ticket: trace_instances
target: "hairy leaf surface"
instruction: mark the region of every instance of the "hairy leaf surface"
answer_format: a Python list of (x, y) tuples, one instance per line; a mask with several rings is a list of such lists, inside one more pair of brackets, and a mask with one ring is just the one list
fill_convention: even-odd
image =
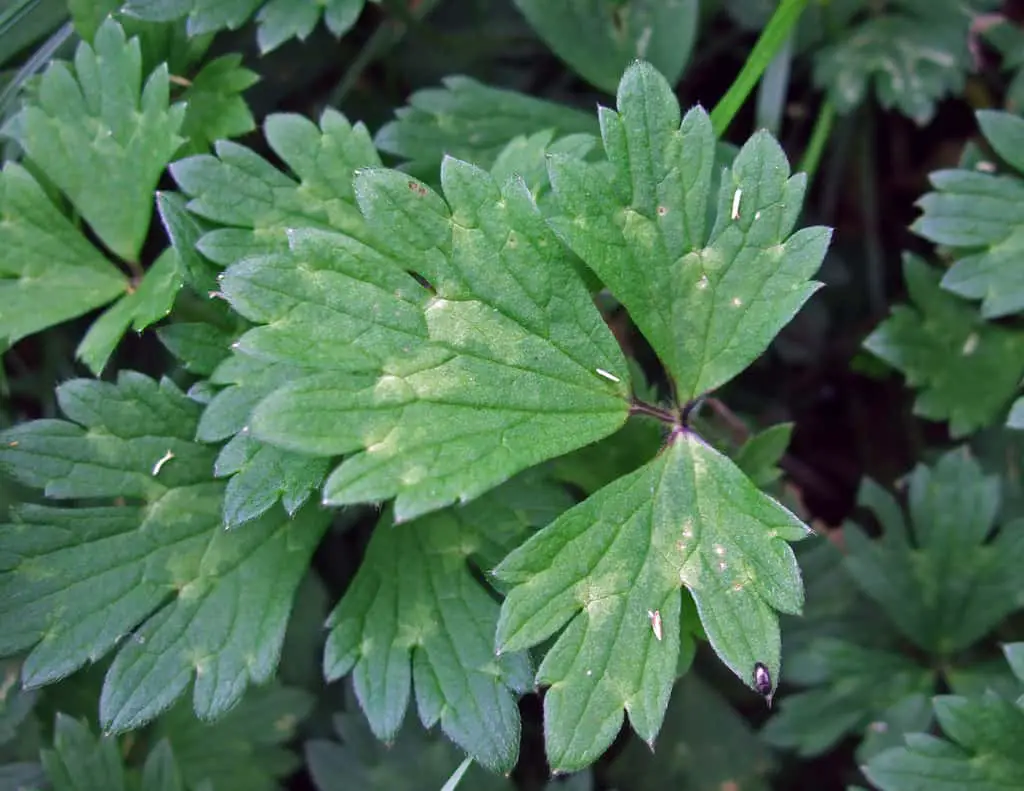
[(709, 230), (707, 220), (716, 143), (708, 116), (699, 107), (688, 112), (680, 125), (679, 105), (667, 81), (650, 66), (640, 62), (626, 71), (618, 90), (618, 112), (601, 110), (603, 145), (612, 167), (553, 156), (548, 167), (560, 212), (553, 226), (626, 308), (673, 377), (680, 402), (686, 402), (729, 381), (756, 359), (820, 284), (807, 280), (819, 267), (831, 236), (827, 228), (807, 228), (790, 235), (801, 210), (806, 181), (803, 175), (791, 176), (784, 152), (769, 134), (759, 131), (743, 147), (721, 179), (715, 222)]
[(515, 585), (503, 604), (496, 640), (500, 651), (522, 650), (560, 633), (539, 668), (537, 683), (551, 685), (545, 696), (545, 728), (548, 758), (554, 768), (567, 771), (591, 763), (607, 748), (620, 729), (624, 708), (637, 735), (652, 743), (660, 728), (673, 682), (680, 645), (681, 586), (689, 589), (710, 643), (724, 663), (749, 686), (756, 662), (764, 663), (776, 684), (779, 676), (780, 639), (777, 612), (798, 613), (804, 601), (800, 573), (788, 541), (802, 539), (809, 531), (795, 516), (761, 492), (730, 461), (690, 433), (679, 436), (653, 461), (603, 488), (553, 522), (509, 555), (494, 571), (498, 578)]
[(29, 650), (21, 671), (29, 687), (52, 682), (116, 649), (116, 657), (106, 676), (100, 703), (100, 720), (107, 731), (137, 728), (165, 709), (194, 681), (193, 708), (202, 718), (214, 718), (235, 704), (249, 683), (267, 682), (275, 670), (293, 595), (327, 522), (324, 515), (308, 509), (289, 521), (282, 512), (272, 513), (236, 532), (222, 529), (223, 485), (211, 482), (213, 450), (192, 442), (200, 408), (168, 382), (157, 383), (141, 375), (125, 371), (116, 384), (74, 379), (57, 390), (61, 406), (69, 420), (41, 420), (22, 424), (0, 434), (0, 466), (23, 483), (45, 489), (48, 497), (119, 500), (80, 508), (24, 505), (12, 511), (13, 522), (2, 527), (7, 558), (0, 581), (0, 655)]

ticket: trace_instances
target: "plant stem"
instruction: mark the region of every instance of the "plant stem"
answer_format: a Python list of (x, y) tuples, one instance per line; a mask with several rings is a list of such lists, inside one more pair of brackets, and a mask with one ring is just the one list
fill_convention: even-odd
[(764, 29), (736, 79), (711, 113), (712, 126), (717, 137), (722, 136), (765, 70), (786, 43), (808, 1), (809, 0), (782, 0), (772, 17)]
[(635, 399), (630, 406), (630, 414), (641, 414), (653, 417), (664, 423), (673, 424), (677, 422), (677, 417), (671, 412), (660, 407)]
[(822, 103), (807, 147), (801, 160), (798, 170), (807, 174), (808, 183), (812, 182), (828, 141), (835, 117), (835, 108), (832, 102), (826, 98)]

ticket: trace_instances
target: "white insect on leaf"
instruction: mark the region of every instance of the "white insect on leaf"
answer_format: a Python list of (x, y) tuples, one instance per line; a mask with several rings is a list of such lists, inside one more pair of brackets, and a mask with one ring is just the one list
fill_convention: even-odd
[(651, 623), (652, 630), (656, 639), (661, 642), (663, 635), (663, 631), (662, 620), (659, 609), (652, 611), (648, 611), (648, 615)]

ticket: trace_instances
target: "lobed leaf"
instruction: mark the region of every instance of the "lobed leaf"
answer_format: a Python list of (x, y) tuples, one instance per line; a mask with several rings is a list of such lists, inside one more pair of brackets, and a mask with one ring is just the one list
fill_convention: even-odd
[(802, 174), (791, 178), (784, 153), (768, 133), (757, 133), (741, 148), (731, 168), (722, 175), (716, 220), (709, 232), (706, 219), (716, 144), (708, 116), (699, 107), (689, 111), (680, 125), (679, 106), (668, 82), (650, 66), (639, 62), (626, 71), (618, 90), (618, 112), (601, 110), (603, 145), (613, 170), (568, 158), (553, 157), (548, 168), (561, 215), (552, 220), (554, 227), (627, 309), (672, 376), (681, 404), (723, 385), (754, 361), (820, 285), (808, 280), (821, 264), (830, 236), (826, 228), (807, 228), (790, 235), (799, 214), (806, 185)]
[(242, 66), (242, 55), (231, 53), (211, 60), (195, 75), (182, 97), (187, 107), (182, 123), (181, 132), (188, 142), (178, 156), (206, 152), (215, 141), (242, 136), (254, 130), (256, 125), (250, 110), (241, 94), (260, 79), (256, 73)]
[(884, 538), (872, 542), (852, 524), (844, 531), (849, 552), (844, 564), (862, 591), (881, 605), (889, 619), (908, 639), (932, 654), (947, 655), (972, 645), (1024, 604), (1017, 588), (1017, 570), (1024, 559), (1024, 533), (1018, 520), (1005, 525), (990, 539), (1000, 503), (998, 480), (983, 475), (977, 462), (962, 449), (945, 454), (933, 468), (918, 466), (909, 478), (909, 512), (917, 547), (899, 524), (894, 531), (891, 518), (885, 522)]
[(506, 144), (520, 136), (529, 136), (548, 130), (558, 136), (580, 133), (597, 134), (598, 128), (591, 114), (513, 91), (490, 87), (468, 77), (451, 76), (444, 79), (442, 88), (423, 89), (411, 95), (408, 106), (396, 110), (397, 119), (382, 126), (374, 138), (374, 143), (381, 151), (409, 161), (403, 167), (423, 178), (434, 178), (445, 155), (487, 168), (491, 167)]
[(519, 715), (515, 693), (528, 689), (532, 674), (526, 654), (494, 655), (493, 641), (499, 606), (467, 566), (468, 557), (490, 554), (487, 546), (503, 535), (507, 547), (515, 545), (535, 522), (533, 515), (553, 516), (568, 504), (561, 488), (514, 481), (462, 508), (443, 510), (397, 526), (387, 517), (378, 523), (357, 576), (328, 620), (331, 629), (324, 656), (325, 674), (330, 681), (352, 671), (356, 695), (376, 736), (390, 741), (403, 722), (413, 681), (420, 718), (427, 728), (439, 721), (444, 732), (478, 762), (495, 771), (509, 772), (516, 762), (519, 744)]
[(128, 287), (128, 280), (106, 258), (101, 255), (53, 204), (29, 172), (13, 162), (7, 162), (0, 174), (0, 259), (0, 342), (10, 345), (24, 337), (97, 308), (124, 293)]
[(202, 217), (228, 227), (209, 232), (199, 240), (199, 251), (222, 267), (253, 254), (287, 249), (287, 228), (318, 228), (339, 231), (362, 239), (366, 236), (365, 225), (356, 205), (351, 176), (356, 168), (379, 166), (380, 160), (363, 124), (350, 125), (343, 115), (328, 108), (321, 117), (319, 126), (299, 115), (274, 113), (263, 124), (269, 146), (300, 179), (292, 179), (250, 150), (227, 140), (215, 144), (216, 156), (200, 155), (177, 161), (170, 170), (182, 190), (191, 198), (187, 209)]
[(14, 522), (3, 526), (6, 559), (0, 581), (0, 655), (29, 650), (21, 671), (26, 686), (37, 686), (54, 681), (118, 647), (101, 695), (101, 723), (110, 732), (139, 727), (169, 706), (194, 680), (193, 707), (204, 718), (216, 717), (236, 703), (249, 682), (267, 682), (276, 666), (292, 597), (326, 524), (325, 516), (307, 509), (290, 521), (279, 513), (269, 514), (240, 531), (222, 530), (223, 486), (210, 481), (213, 450), (192, 443), (200, 408), (172, 386), (126, 371), (115, 384), (75, 379), (57, 389), (62, 410), (74, 421), (44, 420), (19, 425), (0, 434), (0, 464), (19, 481), (46, 489), (48, 496), (62, 498), (122, 498), (119, 504), (76, 508), (24, 505), (12, 511)]
[[(441, 177), (449, 204), (420, 183), (396, 171), (366, 170), (356, 176), (356, 192), (376, 247), (348, 237), (305, 230), (291, 232), (289, 252), (241, 261), (226, 272), (222, 288), (234, 307), (247, 318), (264, 324), (241, 337), (239, 349), (267, 360), (286, 360), (321, 372), (278, 389), (256, 408), (251, 424), (255, 437), (290, 450), (317, 455), (351, 454), (326, 480), (325, 502), (340, 504), (382, 500), (397, 496), (396, 519), (404, 520), (459, 500), (468, 501), (525, 468), (603, 437), (624, 423), (628, 408), (627, 373), (620, 351), (560, 245), (548, 231), (524, 183), (513, 179), (500, 189), (486, 173), (464, 163), (447, 159)], [(430, 287), (405, 272), (411, 265)]]
[(1024, 311), (1024, 281), (1016, 264), (1024, 253), (1024, 165), (1019, 149), (1024, 133), (1024, 121), (1007, 113), (981, 110), (976, 116), (986, 137), (999, 154), (1017, 170), (1016, 174), (999, 175), (962, 169), (935, 171), (929, 177), (935, 191), (926, 194), (917, 203), (923, 213), (910, 228), (931, 242), (956, 247), (956, 261), (942, 277), (942, 288), (969, 299), (981, 299), (981, 316), (993, 319)]
[(576, 72), (593, 85), (610, 93), (614, 91), (623, 72), (637, 59), (647, 60), (673, 83), (679, 79), (690, 56), (697, 35), (699, 3), (694, 0), (628, 0), (616, 4), (600, 0), (565, 0), (556, 4), (539, 0), (516, 0), (516, 5), (547, 45)]
[(912, 306), (899, 305), (892, 309), (891, 316), (875, 329), (864, 342), (865, 348), (904, 374), (909, 385), (920, 390), (914, 405), (914, 413), (933, 420), (949, 420), (951, 435), (961, 437), (996, 421), (1008, 407), (1024, 374), (1024, 335), (1017, 329), (999, 326), (983, 321), (974, 309), (941, 289), (938, 274), (920, 259), (908, 254), (904, 260), (904, 275)]
[(170, 106), (167, 66), (157, 67), (142, 86), (142, 61), (138, 39), (126, 40), (122, 28), (110, 18), (99, 27), (93, 45), (83, 42), (76, 49), (73, 72), (63, 61), (53, 61), (41, 78), (37, 94), (3, 130), (16, 139), (36, 165), (67, 196), (104, 244), (122, 259), (136, 261), (147, 232), (153, 208), (152, 195), (160, 175), (184, 139), (178, 135), (185, 112), (184, 104)]
[(545, 729), (548, 759), (555, 770), (572, 770), (594, 761), (619, 732), (624, 708), (636, 733), (651, 744), (660, 728), (675, 676), (680, 644), (681, 586), (692, 594), (706, 635), (723, 662), (749, 686), (756, 662), (766, 665), (775, 684), (778, 680), (780, 641), (776, 611), (798, 613), (803, 599), (799, 569), (787, 542), (805, 537), (808, 529), (792, 514), (761, 492), (728, 460), (691, 433), (679, 435), (656, 459), (605, 487), (551, 523), (508, 556), (494, 572), (499, 579), (515, 585), (503, 604), (496, 637), (500, 651), (518, 651), (546, 640), (567, 625), (548, 652), (538, 672), (537, 682), (550, 685), (545, 697)]

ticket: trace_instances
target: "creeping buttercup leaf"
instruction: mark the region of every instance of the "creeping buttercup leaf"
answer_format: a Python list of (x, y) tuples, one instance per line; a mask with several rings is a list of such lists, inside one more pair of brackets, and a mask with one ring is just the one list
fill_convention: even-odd
[(124, 296), (108, 309), (94, 322), (76, 350), (76, 354), (96, 375), (102, 371), (121, 338), (130, 327), (139, 332), (165, 317), (172, 309), (175, 299), (185, 280), (185, 272), (176, 250), (168, 248), (163, 251), (135, 289)]
[(404, 167), (423, 178), (434, 178), (442, 160), (447, 155), (489, 169), (506, 145), (520, 135), (533, 135), (549, 129), (558, 136), (578, 133), (597, 134), (599, 130), (594, 115), (517, 92), (488, 86), (465, 76), (449, 76), (443, 82), (443, 87), (419, 90), (410, 97), (407, 106), (396, 110), (397, 119), (384, 125), (374, 137), (374, 143), (382, 151), (409, 161)]
[(715, 156), (715, 140), (709, 117), (698, 107), (687, 113), (680, 126), (679, 105), (667, 81), (648, 64), (638, 62), (624, 74), (618, 90), (618, 112), (601, 110), (603, 144), (612, 168), (565, 157), (552, 157), (549, 168), (560, 215), (552, 220), (556, 230), (619, 299), (673, 377), (680, 402), (688, 401), (729, 381), (756, 359), (820, 284), (809, 280), (823, 259), (831, 232), (821, 227), (807, 228), (790, 235), (801, 209), (806, 182), (804, 175), (791, 176), (784, 152), (767, 132), (755, 133), (722, 176), (713, 228), (706, 228)]
[(803, 649), (808, 658), (796, 656), (792, 659), (796, 666), (806, 665), (813, 661), (817, 674), (815, 687), (782, 698), (777, 714), (771, 718), (761, 733), (769, 744), (796, 750), (801, 757), (816, 756), (825, 752), (843, 737), (851, 733), (859, 735), (871, 724), (879, 720), (890, 708), (911, 696), (931, 694), (935, 681), (932, 671), (893, 651), (861, 646), (840, 639), (823, 638), (812, 642)]
[[(624, 423), (629, 407), (629, 374), (621, 352), (562, 247), (547, 228), (522, 180), (511, 179), (500, 188), (486, 172), (449, 158), (441, 169), (446, 200), (406, 174), (382, 169), (359, 171), (354, 182), (369, 233), (379, 238), (372, 246), (342, 235), (304, 230), (291, 232), (289, 251), (240, 261), (225, 272), (222, 289), (236, 310), (260, 325), (239, 339), (239, 349), (266, 360), (283, 360), (321, 372), (278, 389), (257, 406), (250, 424), (255, 437), (289, 450), (316, 455), (349, 455), (324, 484), (324, 500), (332, 505), (396, 499), (396, 519), (408, 519), (459, 500), (467, 502), (523, 469), (605, 437)], [(413, 268), (430, 286), (407, 274)]]
[(269, 52), (293, 37), (305, 41), (323, 14), (326, 27), (337, 37), (342, 35), (356, 22), (365, 4), (365, 0), (269, 0), (260, 10), (257, 16), (258, 25), (257, 40), (262, 53)]
[(493, 642), (500, 607), (467, 566), (469, 558), (491, 555), (490, 544), (503, 538), (506, 550), (518, 543), (540, 515), (551, 518), (569, 504), (563, 491), (553, 485), (516, 479), (464, 507), (442, 510), (408, 523), (396, 525), (387, 516), (378, 524), (358, 574), (328, 621), (331, 627), (324, 658), (325, 675), (332, 680), (352, 671), (356, 694), (376, 736), (391, 740), (402, 725), (413, 684), (421, 720), (427, 728), (439, 721), (444, 732), (478, 762), (492, 770), (509, 772), (517, 760), (520, 728), (516, 696), (529, 688), (533, 675), (526, 654), (494, 655)]
[(709, 642), (725, 664), (752, 689), (755, 664), (762, 662), (776, 684), (780, 677), (778, 612), (799, 613), (804, 599), (799, 570), (788, 542), (806, 537), (808, 530), (795, 516), (761, 492), (726, 458), (691, 433), (683, 433), (646, 466), (611, 483), (551, 523), (508, 556), (494, 572), (499, 579), (514, 584), (502, 607), (496, 641), (500, 651), (517, 651), (538, 644), (563, 629), (540, 665), (536, 681), (550, 686), (544, 700), (547, 755), (553, 768), (567, 771), (587, 765), (601, 755), (619, 732), (625, 708), (635, 732), (651, 744), (657, 736), (676, 674), (676, 659), (680, 649), (681, 586), (691, 592)]
[(363, 124), (350, 125), (343, 115), (329, 109), (321, 116), (319, 127), (305, 117), (289, 114), (270, 115), (263, 127), (270, 147), (291, 169), (299, 180), (286, 175), (251, 150), (226, 140), (215, 144), (216, 156), (200, 155), (177, 161), (170, 169), (175, 179), (191, 200), (187, 207), (197, 215), (227, 227), (208, 232), (199, 241), (199, 249), (213, 261), (225, 266), (256, 252), (287, 249), (286, 228), (319, 228), (337, 231), (365, 239), (365, 224), (356, 205), (352, 179), (355, 168), (379, 166), (380, 159)]
[[(441, 788), (463, 759), (461, 752), (448, 740), (426, 732), (412, 717), (408, 718), (389, 744), (384, 745), (373, 736), (360, 714), (347, 712), (334, 715), (334, 724), (340, 740), (316, 739), (307, 742), (305, 746), (306, 763), (317, 791), (349, 791), (354, 788), (369, 791), (435, 791)], [(508, 778), (485, 770), (474, 763), (467, 772), (460, 787), (477, 791), (511, 791), (514, 787)]]
[(179, 155), (205, 152), (214, 141), (240, 136), (255, 129), (255, 120), (241, 94), (260, 79), (256, 73), (242, 66), (242, 56), (234, 52), (211, 60), (195, 75), (182, 98), (187, 107), (180, 132), (188, 141)]
[(30, 173), (14, 162), (7, 162), (0, 174), (0, 344), (10, 345), (26, 336), (99, 307), (127, 291), (129, 281), (117, 268), (101, 255), (53, 204)]
[(1024, 756), (1020, 748), (1024, 735), (1024, 711), (1019, 702), (1005, 698), (990, 690), (977, 697), (946, 695), (933, 698), (935, 716), (948, 740), (924, 733), (909, 734), (905, 738), (905, 745), (885, 751), (873, 757), (863, 769), (868, 779), (881, 791), (961, 791), (965, 789), (991, 790), (1018, 788), (1024, 774)]
[(930, 122), (940, 99), (962, 93), (970, 65), (970, 54), (967, 47), (968, 15), (955, 8), (948, 13), (941, 6), (949, 3), (930, 2), (917, 13), (888, 12), (880, 13), (849, 29), (832, 44), (815, 53), (814, 78), (817, 84), (828, 91), (828, 95), (840, 113), (850, 113), (866, 101), (870, 88), (882, 107), (894, 109), (921, 125)]
[(74, 379), (58, 388), (58, 401), (69, 420), (37, 420), (0, 433), (0, 466), (17, 480), (43, 489), (50, 498), (103, 500), (85, 508), (24, 505), (12, 511), (12, 522), (1, 527), (8, 559), (0, 579), (0, 655), (28, 651), (21, 674), (28, 687), (52, 682), (116, 649), (114, 661), (106, 675), (100, 703), (100, 720), (107, 731), (137, 728), (169, 706), (194, 680), (193, 707), (201, 718), (214, 718), (236, 703), (248, 684), (268, 681), (275, 669), (293, 595), (326, 524), (326, 516), (308, 508), (291, 520), (278, 510), (236, 531), (225, 531), (221, 517), (223, 485), (212, 482), (213, 449), (193, 442), (200, 408), (167, 381), (158, 383), (139, 374), (124, 371), (116, 384)]
[(914, 406), (914, 413), (932, 420), (948, 420), (953, 437), (961, 437), (1000, 420), (1009, 406), (1024, 373), (1024, 332), (1016, 328), (996, 325), (984, 321), (973, 306), (943, 290), (939, 284), (939, 274), (918, 258), (909, 254), (905, 257), (903, 270), (911, 305), (898, 305), (892, 309), (891, 316), (879, 325), (864, 342), (865, 348), (904, 374), (909, 385), (919, 390)]
[(122, 28), (110, 18), (98, 30), (93, 45), (83, 42), (77, 48), (72, 69), (66, 62), (53, 61), (43, 75), (36, 93), (3, 130), (17, 140), (40, 170), (63, 191), (107, 247), (124, 260), (136, 261), (148, 230), (153, 208), (153, 192), (160, 175), (184, 139), (178, 135), (185, 112), (184, 104), (169, 105), (169, 84), (167, 66), (157, 67), (142, 86), (142, 59), (138, 39), (126, 40)]
[[(852, 523), (844, 530), (848, 551), (844, 565), (864, 593), (879, 603), (892, 623), (917, 646), (933, 654), (947, 655), (970, 646), (994, 628), (1004, 617), (1024, 606), (1019, 584), (1019, 570), (1024, 561), (1024, 522), (1017, 520), (1004, 525), (991, 537), (1000, 502), (998, 478), (984, 476), (977, 462), (962, 448), (947, 453), (932, 467), (918, 466), (909, 478), (909, 515), (913, 530), (914, 544), (899, 520), (875, 508), (884, 527), (883, 538), (873, 541)], [(888, 508), (888, 513), (899, 515), (897, 508)]]
[(664, 724), (655, 751), (632, 739), (610, 767), (611, 778), (620, 791), (647, 791), (651, 789), (685, 788), (689, 791), (728, 791), (733, 788), (748, 791), (768, 791), (772, 761), (768, 746), (761, 742), (749, 724), (721, 694), (694, 673), (689, 673), (674, 686)]
[(1024, 280), (1019, 263), (1024, 256), (1024, 151), (1024, 119), (1002, 112), (982, 111), (977, 114), (979, 123), (990, 144), (1018, 172), (1002, 174), (962, 169), (935, 171), (929, 177), (934, 190), (917, 201), (923, 212), (911, 228), (921, 236), (933, 242), (954, 248), (957, 260), (942, 278), (942, 287), (968, 299), (981, 299), (981, 315), (986, 318), (996, 318), (1024, 311)]
[(156, 721), (151, 738), (163, 739), (172, 747), (183, 777), (189, 789), (198, 789), (204, 779), (217, 791), (278, 791), (283, 780), (300, 768), (300, 757), (287, 746), (313, 708), (316, 699), (304, 690), (271, 684), (248, 690), (237, 706), (213, 723), (199, 721), (185, 701), (181, 701)]
[(124, 767), (116, 738), (108, 736), (99, 739), (93, 735), (87, 725), (63, 714), (58, 714), (55, 722), (53, 748), (41, 751), (41, 762), (47, 778), (55, 791), (124, 791), (127, 787)]
[(516, 5), (540, 36), (562, 60), (594, 86), (613, 93), (623, 71), (638, 58), (649, 61), (673, 83), (678, 80), (688, 59), (696, 37), (699, 7), (697, 0), (563, 0), (557, 3), (546, 0), (515, 0)]

